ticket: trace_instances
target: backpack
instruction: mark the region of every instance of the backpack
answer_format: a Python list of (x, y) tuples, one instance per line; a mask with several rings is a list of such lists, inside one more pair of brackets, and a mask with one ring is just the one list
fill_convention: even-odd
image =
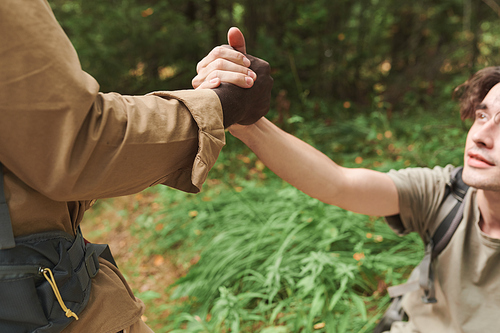
[(79, 228), (75, 236), (62, 231), (56, 231), (37, 233), (26, 236), (14, 238), (10, 216), (4, 193), (3, 178), (3, 166), (0, 162), (0, 332), (19, 333), (51, 333), (60, 332), (74, 320), (78, 320), (78, 316), (86, 306), (90, 296), (91, 286), (91, 279), (96, 276), (99, 270), (99, 255), (116, 265), (106, 244), (92, 244), (85, 241)]
[[(389, 295), (393, 300), (373, 332), (380, 333), (390, 330), (393, 322), (405, 320), (407, 317), (402, 307), (402, 298), (404, 294), (420, 289), (424, 290), (424, 295), (421, 300), (425, 303), (436, 303), (434, 280), (434, 262), (437, 257), (448, 244), (461, 221), (463, 216), (464, 203), (463, 200), (469, 187), (463, 182), (462, 177), (463, 167), (457, 167), (452, 171), (450, 182), (446, 187), (445, 194), (436, 219), (441, 222), (432, 237), (428, 232), (424, 241), (426, 244), (424, 257), (420, 263), (413, 271), (407, 283), (387, 288)], [(397, 225), (402, 225), (399, 215), (388, 217), (386, 219)]]

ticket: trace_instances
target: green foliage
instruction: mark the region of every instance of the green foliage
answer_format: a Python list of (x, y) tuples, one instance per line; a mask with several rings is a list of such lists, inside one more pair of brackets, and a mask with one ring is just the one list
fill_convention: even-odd
[[(298, 137), (304, 138), (336, 161), (347, 166), (360, 166), (373, 168), (386, 171), (392, 168), (397, 169), (412, 166), (430, 167), (449, 164), (459, 165), (463, 163), (463, 148), (467, 131), (466, 127), (459, 119), (455, 104), (443, 102), (439, 113), (433, 114), (419, 107), (408, 109), (395, 115), (389, 120), (384, 112), (376, 111), (366, 114), (351, 115), (347, 112), (335, 114), (334, 120), (325, 122), (317, 122), (309, 120), (301, 124), (295, 130)], [(361, 158), (362, 162), (356, 163), (356, 158)]]
[(50, 2), (58, 19), (73, 43), (79, 55), (82, 67), (97, 79), (103, 91), (116, 91), (126, 94), (138, 94), (156, 90), (190, 88), (190, 81), (195, 74), (195, 64), (206, 54), (211, 45), (204, 43), (208, 38), (207, 26), (189, 15), (189, 3), (182, 1), (157, 1), (153, 2), (133, 1), (122, 1), (54, 0)]
[[(368, 324), (368, 309), (377, 316), (387, 301), (387, 296), (381, 296), (380, 283), (399, 284), (409, 272), (408, 266), (417, 264), (421, 257), (420, 240), (415, 236), (399, 238), (380, 220), (354, 214), (322, 203), (275, 179), (260, 187), (253, 182), (243, 182), (241, 193), (227, 188), (217, 190), (217, 195), (210, 201), (199, 197), (187, 196), (176, 203), (175, 211), (168, 212), (168, 227), (160, 232), (153, 232), (155, 225), (144, 225), (152, 235), (145, 243), (155, 245), (153, 250), (160, 253), (171, 250), (172, 242), (181, 238), (188, 243), (202, 249), (200, 261), (177, 283), (172, 297), (188, 299), (172, 315), (171, 325), (178, 330), (182, 326), (186, 332), (219, 332), (230, 329), (234, 332), (268, 332), (271, 327), (288, 332), (311, 332), (315, 324), (326, 323), (318, 332), (336, 332), (336, 322), (344, 320), (351, 331), (369, 330), (374, 321)], [(164, 190), (159, 200), (171, 200), (173, 190)], [(197, 213), (195, 217), (187, 217), (194, 207)], [(184, 218), (173, 218), (179, 212), (184, 212)], [(210, 189), (206, 195), (214, 194)]]
[(310, 98), (339, 102), (349, 101), (354, 105), (373, 105), (395, 114), (417, 102), (421, 107), (436, 108), (434, 100), (443, 95), (442, 82), (452, 89), (475, 70), (499, 63), (500, 44), (495, 36), (500, 32), (498, 14), (484, 1), (461, 0), (406, 2), (391, 0), (290, 1), (220, 0), (153, 0), (102, 1), (90, 0), (50, 0), (53, 10), (78, 52), (84, 69), (96, 77), (103, 90), (132, 94), (145, 93), (150, 91), (189, 88), (197, 62), (215, 46), (226, 43), (226, 32), (230, 26), (237, 25), (245, 32), (249, 52), (269, 61), (272, 66), (275, 80), (275, 96), (283, 95), (275, 101), (277, 111), (284, 117), (295, 114), (303, 116), (310, 111), (306, 104)]

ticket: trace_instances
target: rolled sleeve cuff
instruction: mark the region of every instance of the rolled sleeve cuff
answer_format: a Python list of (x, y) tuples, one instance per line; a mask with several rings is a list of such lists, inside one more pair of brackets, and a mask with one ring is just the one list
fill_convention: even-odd
[(413, 232), (419, 233), (424, 240), (427, 230), (432, 229), (435, 222), (435, 217), (443, 199), (445, 191), (445, 184), (449, 182), (450, 174), (454, 167), (448, 164), (445, 168), (437, 166), (432, 169), (428, 168), (411, 168), (399, 170), (392, 170), (387, 173), (396, 186), (398, 193), (400, 215), (390, 216), (385, 218), (390, 227), (399, 235), (404, 235)]
[(400, 213), (395, 215), (385, 217), (385, 220), (392, 230), (397, 234), (401, 236), (405, 235), (409, 233), (409, 229), (407, 225), (403, 221), (402, 216), (405, 212), (401, 212), (402, 207), (407, 207), (408, 201), (404, 194), (405, 184), (404, 182), (395, 170), (391, 170), (391, 171), (387, 173), (392, 180), (396, 186), (398, 193), (399, 205)]
[(201, 191), (202, 186), (208, 175), (208, 173), (215, 163), (223, 146), (225, 145), (225, 133), (223, 125), (223, 118), (222, 107), (219, 99), (216, 93), (209, 89), (205, 90), (158, 91), (150, 94), (157, 96), (170, 99), (176, 99), (183, 103), (189, 111), (198, 126), (198, 150), (191, 169), (184, 169), (180, 170), (174, 175), (169, 175), (168, 179), (159, 181), (159, 183), (184, 191), (191, 193), (197, 193)]

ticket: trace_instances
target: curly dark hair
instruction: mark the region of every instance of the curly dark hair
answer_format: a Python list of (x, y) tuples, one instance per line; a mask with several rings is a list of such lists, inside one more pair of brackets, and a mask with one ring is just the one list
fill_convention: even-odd
[(495, 66), (491, 67), (487, 67), (478, 71), (474, 74), (465, 82), (456, 88), (453, 95), (459, 98), (461, 119), (464, 120), (470, 118), (474, 118), (476, 107), (480, 104), (491, 88), (500, 82), (500, 66)]

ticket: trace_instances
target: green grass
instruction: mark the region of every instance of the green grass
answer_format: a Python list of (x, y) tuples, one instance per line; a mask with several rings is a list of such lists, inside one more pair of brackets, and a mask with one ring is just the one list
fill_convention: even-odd
[[(326, 332), (368, 331), (373, 325), (367, 318), (377, 316), (388, 299), (378, 289), (379, 283), (401, 283), (409, 270), (406, 266), (417, 264), (421, 258), (419, 238), (413, 236), (402, 238), (395, 235), (381, 220), (355, 214), (322, 203), (275, 179), (262, 186), (251, 181), (242, 183), (243, 191), (237, 192), (228, 187), (223, 190), (211, 202), (198, 197), (188, 196), (176, 204), (175, 211), (198, 211), (197, 216), (191, 219), (170, 217), (168, 227), (159, 232), (153, 232), (155, 225), (143, 226), (151, 236), (144, 244), (155, 244), (153, 251), (161, 253), (169, 250), (182, 239), (190, 243), (191, 252), (201, 250), (201, 259), (184, 278), (177, 281), (172, 297), (186, 299), (174, 312), (164, 331), (183, 328), (185, 332), (265, 332), (312, 332), (314, 324), (325, 323), (324, 327), (315, 331)], [(172, 189), (160, 192), (159, 200), (172, 195)], [(344, 328), (334, 324), (343, 320), (349, 325)]]

